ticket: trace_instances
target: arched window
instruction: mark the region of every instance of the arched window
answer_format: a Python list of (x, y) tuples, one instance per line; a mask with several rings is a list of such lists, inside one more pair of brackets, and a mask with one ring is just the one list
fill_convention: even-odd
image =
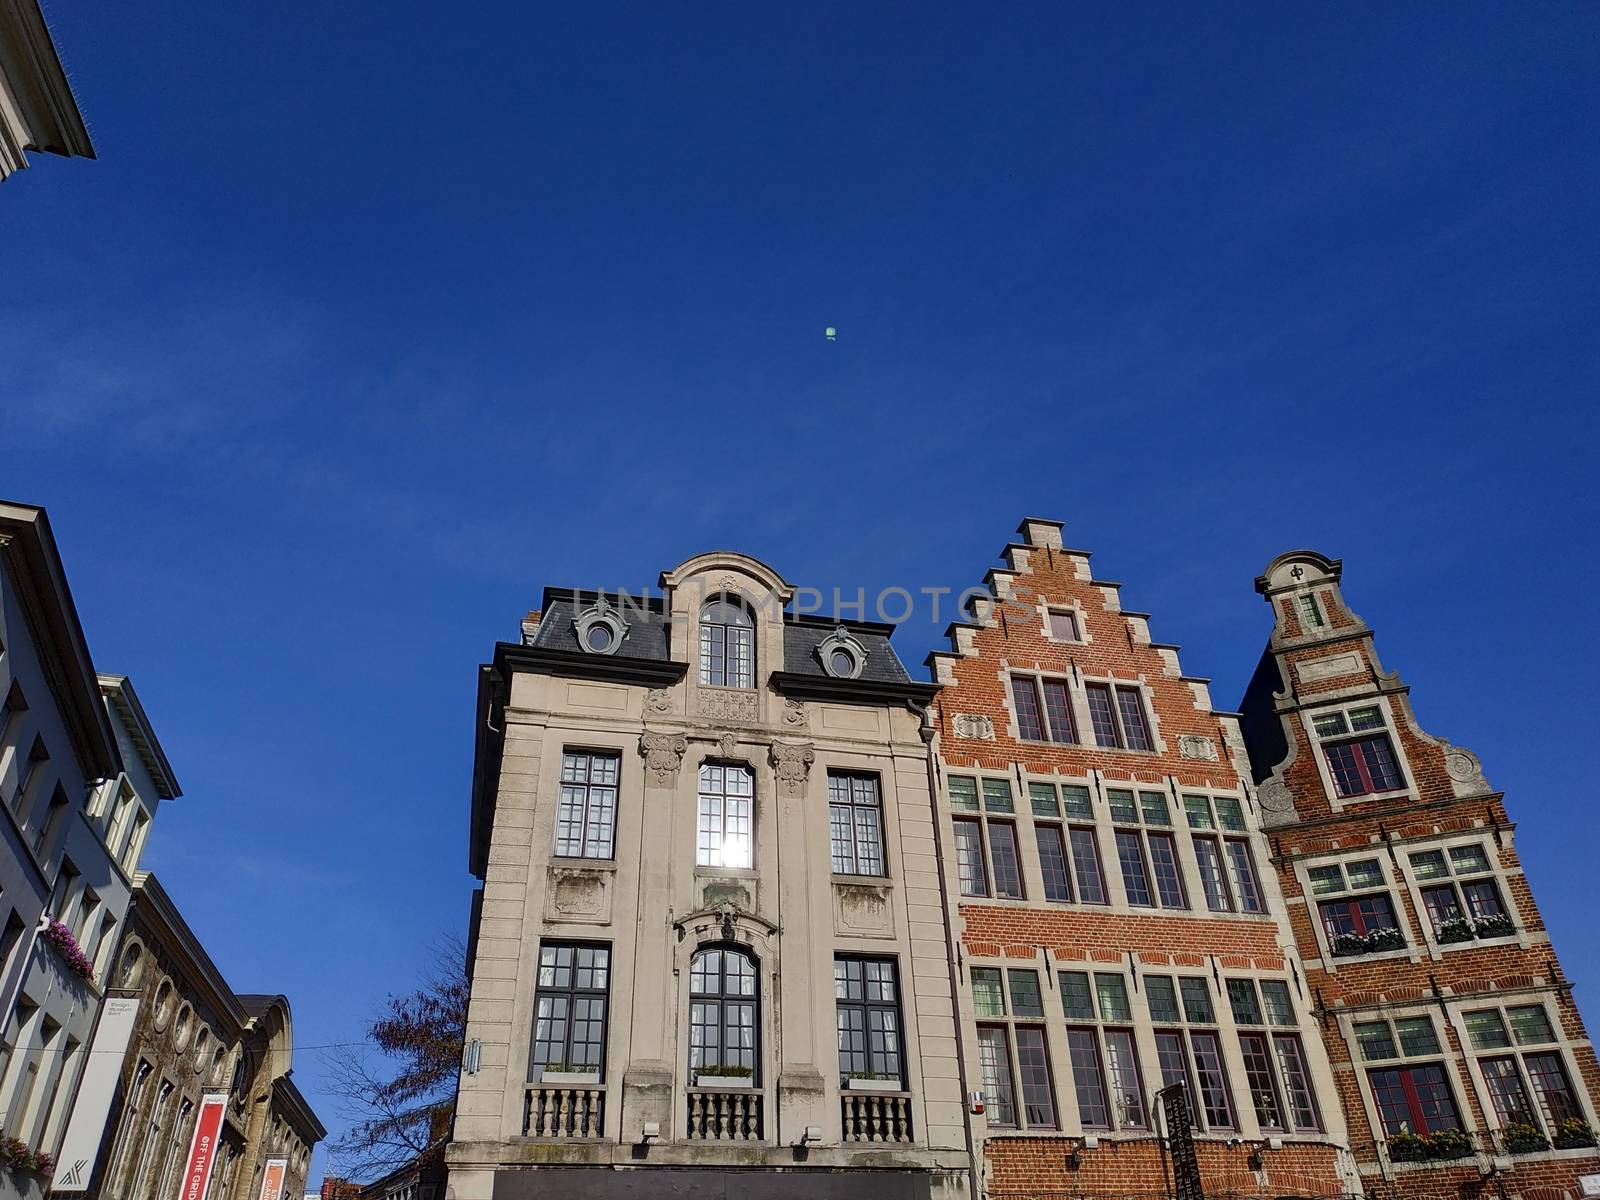
[(747, 954), (731, 947), (718, 947), (701, 951), (692, 958), (690, 985), (690, 1069), (715, 1078), (748, 1075), (752, 1083), (759, 1083), (757, 1065), (758, 989), (755, 963)]
[(746, 766), (705, 763), (699, 771), (696, 863), (701, 866), (749, 868), (753, 865), (753, 775)]
[(704, 605), (700, 615), (700, 681), (703, 685), (746, 689), (754, 687), (754, 621), (748, 610), (734, 598), (719, 595)]

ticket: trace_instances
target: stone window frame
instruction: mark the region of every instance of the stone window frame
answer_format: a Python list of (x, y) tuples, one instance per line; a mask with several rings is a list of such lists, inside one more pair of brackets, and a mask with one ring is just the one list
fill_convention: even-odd
[[(1040, 635), (1045, 641), (1059, 645), (1090, 645), (1094, 640), (1085, 617), (1085, 608), (1082, 602), (1076, 598), (1059, 601), (1051, 600), (1041, 595), (1037, 598), (1035, 607), (1040, 619)], [(1065, 639), (1054, 636), (1050, 626), (1050, 612), (1069, 613), (1073, 616), (1078, 635), (1075, 639)]]
[[(1086, 719), (1079, 722), (1080, 735), (1089, 738), (1083, 743), (1086, 749), (1109, 753), (1117, 753), (1144, 756), (1158, 756), (1167, 753), (1168, 748), (1160, 732), (1160, 721), (1147, 679), (1142, 672), (1137, 679), (1128, 679), (1111, 676), (1094, 676), (1078, 673), (1076, 690), (1081, 700), (1082, 713)], [(1090, 685), (1109, 687), (1112, 704), (1112, 713), (1120, 731), (1124, 720), (1117, 702), (1119, 690), (1127, 689), (1136, 690), (1151, 745), (1149, 749), (1126, 746), (1103, 746), (1098, 740), (1088, 699), (1088, 689)]]
[[(1239, 1048), (1241, 1068), (1239, 1078), (1261, 1136), (1291, 1137), (1297, 1140), (1328, 1137), (1330, 1100), (1336, 1109), (1340, 1102), (1336, 1089), (1328, 1092), (1326, 1063), (1316, 1052), (1325, 1053), (1319, 1029), (1305, 1027), (1308, 1013), (1297, 982), (1288, 972), (1286, 962), (1284, 971), (1228, 969), (1221, 979), (1217, 1004), (1227, 1009), (1227, 1023)], [(1276, 1098), (1285, 1123), (1284, 1127), (1262, 1127), (1249, 1086), (1248, 1071), (1243, 1066), (1243, 1037), (1264, 1037), (1268, 1044), (1270, 1068), (1279, 1091)], [(1310, 1096), (1315, 1126), (1298, 1126), (1284, 1076), (1284, 1069), (1273, 1044), (1278, 1037), (1291, 1037), (1296, 1041)], [(1242, 1022), (1235, 1011), (1230, 986), (1234, 982), (1249, 983), (1255, 1003), (1263, 1018), (1261, 1022)], [(1283, 986), (1289, 1005), (1288, 1022), (1271, 1021), (1262, 984), (1270, 982)]]
[[(1180, 862), (1193, 871), (1193, 882), (1189, 888), (1191, 911), (1208, 919), (1231, 918), (1257, 920), (1274, 919), (1274, 897), (1268, 886), (1268, 878), (1276, 875), (1270, 869), (1272, 855), (1257, 823), (1253, 825), (1251, 818), (1254, 807), (1250, 796), (1245, 790), (1213, 786), (1179, 786), (1174, 783), (1169, 787), (1175, 820), (1182, 820), (1173, 827), (1189, 836), (1180, 838)], [(1216, 841), (1223, 856), (1221, 864), (1232, 907), (1220, 910), (1210, 908), (1199, 866), (1199, 853), (1195, 845), (1197, 837)], [(1230, 841), (1244, 844), (1261, 906), (1258, 912), (1246, 909), (1239, 904), (1233, 866), (1226, 847)], [(1217, 801), (1220, 797), (1238, 804), (1244, 829), (1226, 829), (1218, 815)], [(1187, 799), (1190, 795), (1206, 798), (1210, 826), (1195, 826), (1189, 813)]]
[[(1036, 902), (1030, 900), (1029, 875), (1025, 862), (1022, 819), (1028, 816), (1027, 805), (1019, 808), (1015, 772), (972, 768), (947, 770), (941, 782), (942, 801), (951, 822), (951, 842), (957, 903), (995, 902), (1025, 906)], [(982, 863), (985, 874), (985, 890), (977, 895), (962, 891), (959, 867), (959, 841), (956, 822), (971, 822), (978, 825)], [(999, 823), (1010, 827), (1015, 852), (1020, 896), (997, 895), (990, 823)], [(956, 778), (974, 780), (977, 805), (970, 809), (957, 808), (952, 801), (951, 781)], [(1011, 796), (1010, 809), (989, 808), (985, 782), (1004, 784)]]
[[(1382, 1159), (1388, 1162), (1387, 1141), (1382, 1117), (1368, 1073), (1374, 1069), (1394, 1068), (1436, 1062), (1441, 1065), (1456, 1108), (1462, 1131), (1471, 1136), (1481, 1132), (1476, 1123), (1471, 1098), (1487, 1104), (1487, 1093), (1475, 1091), (1473, 1080), (1463, 1073), (1463, 1055), (1441, 1028), (1439, 1002), (1435, 1000), (1419, 1000), (1408, 1003), (1343, 1011), (1334, 1014), (1347, 1051), (1372, 1139)], [(1400, 1048), (1399, 1039), (1392, 1033), (1394, 1020), (1426, 1016), (1430, 1020), (1439, 1043), (1439, 1052), (1413, 1056), (1403, 1054), (1372, 1060), (1364, 1059), (1354, 1026), (1382, 1021), (1389, 1024), (1396, 1049)], [(1436, 1164), (1390, 1163), (1393, 1170), (1407, 1167), (1436, 1168)], [(1458, 1022), (1446, 1019), (1444, 1027), (1461, 1035)]]
[[(1299, 710), (1299, 719), (1328, 802), (1332, 811), (1338, 813), (1351, 806), (1391, 801), (1416, 794), (1415, 773), (1398, 736), (1400, 725), (1389, 696), (1367, 694), (1357, 697), (1346, 697), (1309, 705)], [(1350, 710), (1379, 707), (1385, 722), (1382, 732), (1387, 736), (1396, 765), (1402, 777), (1402, 785), (1397, 788), (1348, 797), (1341, 795), (1335, 783), (1323, 744), (1324, 740), (1315, 730), (1315, 718), (1336, 713), (1345, 715), (1347, 726)], [(1359, 734), (1333, 735), (1331, 741), (1347, 740)], [(1381, 731), (1367, 730), (1363, 734)]]
[[(1396, 877), (1396, 865), (1386, 846), (1380, 843), (1370, 843), (1364, 846), (1298, 858), (1292, 866), (1316, 941), (1318, 957), (1323, 970), (1336, 974), (1341, 962), (1365, 964), (1393, 959), (1415, 957), (1421, 945), (1409, 923), (1404, 905), (1399, 902), (1404, 882)], [(1384, 888), (1360, 889), (1355, 895), (1374, 894), (1381, 890), (1387, 893), (1400, 931), (1407, 941), (1406, 946), (1391, 950), (1337, 957), (1333, 955), (1329, 938), (1320, 910), (1321, 901), (1338, 895), (1314, 893), (1309, 873), (1314, 868), (1337, 865), (1343, 868), (1346, 863), (1375, 858), (1384, 877)]]
[[(967, 994), (971, 1000), (975, 1031), (988, 1027), (1002, 1030), (1015, 1120), (1009, 1124), (992, 1126), (992, 1132), (1006, 1134), (1059, 1134), (1063, 1128), (1063, 1110), (1058, 1082), (1061, 1062), (1050, 1032), (1050, 995), (1053, 990), (1046, 966), (1038, 960), (987, 959), (967, 966)], [(1046, 1062), (1047, 1082), (1054, 1119), (1051, 1123), (1032, 1124), (1027, 1117), (1028, 1103), (1023, 1091), (1021, 1058), (1016, 1034), (1019, 1027), (1039, 1031), (1042, 1036)], [(1001, 1013), (980, 1013), (977, 1008), (975, 980), (978, 971), (993, 972), (998, 974), (1002, 1009)], [(1012, 981), (1012, 973), (1031, 974), (1039, 996), (1040, 1010), (1038, 1014), (1017, 1014)], [(978, 1083), (983, 1087), (980, 1045)], [(990, 1107), (986, 1094), (986, 1114)], [(1067, 1068), (1070, 1083), (1070, 1063)]]
[[(1398, 841), (1393, 844), (1393, 858), (1421, 925), (1422, 939), (1417, 944), (1426, 946), (1430, 958), (1437, 960), (1445, 954), (1466, 949), (1515, 945), (1525, 949), (1532, 945), (1532, 939), (1518, 909), (1510, 883), (1510, 873), (1501, 862), (1497, 840), (1489, 831), (1480, 829), (1445, 836), (1429, 835), (1421, 838)], [(1411, 854), (1436, 849), (1442, 851), (1448, 862), (1451, 849), (1473, 845), (1483, 850), (1490, 863), (1490, 871), (1470, 879), (1493, 879), (1502, 903), (1513, 924), (1512, 933), (1490, 938), (1472, 938), (1456, 943), (1440, 943), (1422, 894), (1424, 889), (1457, 880), (1453, 873), (1444, 880), (1417, 880), (1411, 862)]]
[[(1078, 710), (1080, 706), (1070, 675), (1059, 672), (1008, 670), (1005, 674), (1005, 695), (1008, 713), (1008, 730), (1013, 740), (1039, 746), (1047, 745), (1084, 747), (1083, 728)], [(1045, 686), (1049, 683), (1059, 684), (1065, 689), (1067, 700), (1067, 715), (1071, 726), (1069, 738), (1058, 738), (1050, 714)], [(1024, 683), (1032, 690), (1041, 732), (1044, 736), (1038, 738), (1023, 736), (1015, 689)]]
[[(1161, 720), (1147, 676), (1142, 673), (1135, 679), (1085, 674), (1075, 666), (1065, 669), (1037, 662), (1002, 659), (995, 676), (1001, 687), (1007, 734), (1012, 740), (1029, 746), (1070, 745), (1092, 752), (1157, 758), (1170, 752), (1161, 732)], [(1064, 742), (1049, 738), (1042, 740), (1022, 737), (1013, 686), (1016, 675), (1030, 676), (1035, 680), (1044, 732), (1049, 733), (1048, 717), (1044, 706), (1043, 685), (1046, 681), (1063, 683), (1066, 687), (1076, 742)], [(1136, 690), (1151, 744), (1149, 749), (1101, 745), (1096, 737), (1087, 689), (1090, 684), (1110, 687), (1115, 720), (1121, 725), (1121, 714), (1116, 709), (1116, 689)]]
[[(1497, 1010), (1505, 1022), (1505, 1010), (1537, 1006), (1543, 1008), (1545, 1017), (1555, 1035), (1554, 1041), (1525, 1048), (1534, 1052), (1553, 1052), (1559, 1055), (1576, 1102), (1584, 1118), (1592, 1129), (1600, 1130), (1600, 1116), (1583, 1076), (1577, 1051), (1591, 1049), (1592, 1043), (1586, 1038), (1571, 1038), (1561, 1017), (1560, 1006), (1549, 1004), (1547, 990), (1519, 990), (1475, 997), (1453, 996), (1446, 1003), (1446, 1017), (1454, 1031), (1480, 1110), (1489, 1129), (1499, 1134), (1501, 1127), (1479, 1060), (1510, 1055), (1517, 1057), (1520, 1070), (1523, 1047), (1514, 1040), (1511, 1047), (1480, 1050), (1473, 1046), (1465, 1021), (1466, 1013)], [(1592, 1146), (1567, 1150), (1551, 1150), (1516, 1155), (1516, 1161), (1592, 1156), (1595, 1152)], [(1536, 1107), (1538, 1100), (1530, 1090), (1530, 1098)], [(1553, 1136), (1553, 1131), (1545, 1129), (1546, 1136)]]
[[(1170, 792), (1165, 788), (1136, 781), (1102, 781), (1113, 848), (1122, 880), (1124, 895), (1129, 907), (1147, 912), (1186, 913), (1195, 911), (1195, 897), (1191, 892), (1180, 844), (1178, 817)], [(1131, 835), (1137, 842), (1150, 900), (1149, 904), (1135, 904), (1129, 896), (1126, 866), (1122, 858), (1120, 836)], [(1180, 896), (1179, 903), (1170, 905), (1163, 895), (1150, 847), (1152, 837), (1164, 838), (1170, 843)], [(1131, 794), (1134, 820), (1119, 820), (1111, 810), (1111, 792)], [(1160, 796), (1167, 818), (1165, 823), (1152, 822), (1145, 805), (1146, 793)]]
[[(757, 605), (739, 588), (724, 587), (701, 598), (694, 609), (695, 678), (699, 688), (746, 693), (759, 691), (761, 678), (760, 649), (762, 624)], [(715, 655), (707, 656), (715, 648), (707, 646), (705, 630), (707, 626), (724, 629), (741, 627), (706, 620), (706, 612), (715, 604), (730, 604), (741, 608), (749, 618), (750, 683), (729, 682), (726, 633), (724, 633), (722, 682), (707, 678)]]
[[(1031, 773), (1018, 768), (1018, 783), (1026, 802), (1021, 814), (1033, 836), (1020, 838), (1023, 844), (1022, 859), (1025, 884), (1030, 877), (1038, 881), (1038, 898), (1048, 905), (1066, 905), (1097, 911), (1118, 911), (1119, 900), (1112, 890), (1112, 880), (1106, 864), (1109, 849), (1099, 814), (1095, 812), (1096, 780), (1091, 776), (1077, 777)], [(1072, 898), (1068, 900), (1051, 899), (1047, 893), (1038, 838), (1041, 825), (1056, 830), (1060, 835)], [(1087, 832), (1092, 840), (1103, 900), (1085, 900), (1081, 874), (1074, 856), (1071, 836), (1074, 831)], [(1063, 786), (1077, 788), (1087, 793), (1089, 815), (1068, 813), (1063, 805), (1060, 790)], [(1053, 813), (1038, 812), (1033, 793), (1034, 787), (1047, 787), (1053, 793)]]

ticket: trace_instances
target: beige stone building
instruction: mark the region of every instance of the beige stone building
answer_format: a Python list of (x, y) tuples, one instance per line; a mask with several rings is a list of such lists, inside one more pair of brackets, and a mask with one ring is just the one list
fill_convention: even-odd
[(106, 1200), (171, 1200), (184, 1170), (204, 1094), (227, 1093), (219, 1150), (205, 1200), (253, 1200), (260, 1195), (266, 1163), (277, 1158), (286, 1162), (283, 1196), (299, 1196), (304, 1190), (313, 1148), (326, 1132), (292, 1080), (292, 1022), (287, 999), (280, 995), (235, 995), (154, 875), (137, 875), (128, 929), (108, 994), (138, 1002), (138, 1014), (123, 1063), (120, 1084), (87, 1191)]
[(700, 554), (660, 577), (660, 593), (643, 602), (620, 594), (548, 590), (517, 644), (501, 643), (481, 671), (470, 866), (484, 884), (473, 917), (468, 1042), (449, 1163), (449, 1190), (460, 1200), (643, 1194), (667, 1187), (676, 1196), (968, 1195), (971, 1169), (929, 781), (926, 709), (935, 689), (911, 681), (889, 644), (889, 626), (808, 618), (786, 610), (796, 590), (771, 568), (742, 554)]

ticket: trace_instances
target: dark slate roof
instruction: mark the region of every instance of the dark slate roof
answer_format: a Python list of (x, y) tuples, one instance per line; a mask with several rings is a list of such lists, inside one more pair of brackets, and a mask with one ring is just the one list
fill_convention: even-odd
[[(817, 655), (816, 648), (839, 627), (838, 623), (798, 623), (791, 620), (784, 624), (784, 670), (791, 674), (830, 678)], [(845, 630), (860, 642), (866, 650), (866, 658), (859, 680), (867, 682), (908, 683), (910, 678), (891, 646), (888, 634), (873, 626), (844, 623)]]
[[(668, 621), (664, 613), (638, 605), (623, 607), (608, 597), (628, 625), (627, 633), (612, 658), (668, 661)], [(586, 593), (577, 600), (550, 598), (547, 592), (547, 601), (532, 646), (542, 649), (580, 651), (574, 620), (576, 615), (594, 604), (595, 595)]]

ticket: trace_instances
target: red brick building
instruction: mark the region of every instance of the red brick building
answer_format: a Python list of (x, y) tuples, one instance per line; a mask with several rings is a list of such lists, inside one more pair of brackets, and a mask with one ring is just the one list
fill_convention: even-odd
[(1272, 857), (1331, 1062), (1364, 1190), (1373, 1195), (1547, 1199), (1585, 1195), (1582, 1176), (1600, 1186), (1595, 1100), (1600, 1091), (1595, 1057), (1517, 856), (1514, 824), (1474, 755), (1422, 730), (1412, 710), (1407, 687), (1376, 655), (1371, 630), (1343, 601), (1340, 563), (1307, 550), (1280, 555), (1256, 583), (1275, 614), (1272, 638), (1244, 699), (1242, 719)]
[(1181, 1082), (1189, 1097), (1205, 1194), (1333, 1195), (1358, 1186), (1346, 1145), (1342, 1099), (1320, 1038), (1315, 996), (1296, 954), (1236, 715), (1213, 710), (1205, 680), (1183, 674), (1176, 647), (1152, 640), (1148, 615), (1123, 609), (1118, 585), (1092, 577), (1089, 552), (1063, 548), (1060, 523), (1029, 518), (962, 623), (950, 628), (951, 650), (929, 656), (939, 694), (933, 709), (941, 852), (952, 920), (959, 937), (957, 976), (961, 1042), (982, 1185), (990, 1197), (1165, 1194), (1172, 1169), (1158, 1137), (1157, 1092)]

